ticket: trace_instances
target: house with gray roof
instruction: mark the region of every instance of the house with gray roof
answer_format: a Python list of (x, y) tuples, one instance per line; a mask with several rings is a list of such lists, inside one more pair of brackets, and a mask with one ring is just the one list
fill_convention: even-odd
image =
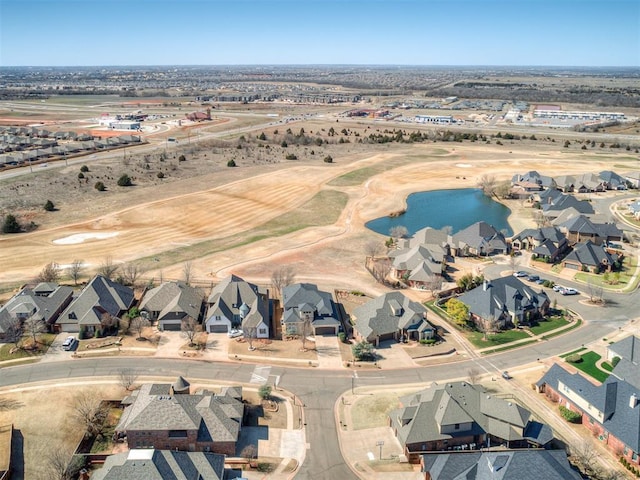
[(572, 251), (564, 258), (562, 263), (564, 267), (572, 269), (588, 271), (598, 273), (612, 271), (618, 259), (618, 255), (610, 253), (601, 245), (596, 245), (589, 240), (585, 242), (575, 245)]
[(462, 257), (471, 255), (486, 256), (493, 254), (504, 254), (508, 253), (508, 245), (504, 236), (501, 232), (497, 231), (493, 226), (485, 222), (481, 221), (475, 223), (453, 235), (451, 245), (452, 253), (457, 256)]
[(511, 238), (510, 241), (512, 249), (531, 251), (534, 257), (542, 258), (554, 262), (564, 254), (568, 250), (569, 246), (566, 236), (556, 227), (544, 227), (535, 229), (531, 228), (526, 229)]
[(445, 261), (446, 255), (445, 249), (439, 245), (418, 245), (412, 248), (390, 251), (389, 256), (392, 262), (392, 275), (399, 279), (402, 279), (413, 287), (419, 287), (426, 285), (436, 277), (441, 277), (446, 265)]
[(305, 325), (310, 325), (314, 335), (337, 335), (342, 324), (338, 319), (337, 309), (330, 293), (319, 290), (316, 285), (307, 283), (297, 283), (282, 288), (282, 305), (284, 310), (282, 320), (285, 334), (304, 334)]
[(530, 171), (523, 174), (517, 174), (512, 177), (511, 181), (513, 186), (522, 183), (530, 183), (538, 185), (541, 187), (537, 190), (547, 189), (556, 190), (556, 182), (552, 177), (539, 174), (537, 171)]
[(485, 280), (483, 284), (461, 295), (457, 299), (469, 307), (470, 319), (477, 325), (482, 326), (492, 323), (498, 328), (506, 328), (513, 325), (529, 324), (532, 320), (543, 317), (547, 312), (550, 305), (550, 300), (544, 291), (537, 292), (513, 275), (490, 280)]
[(438, 452), (423, 454), (421, 458), (421, 471), (425, 476), (425, 480), (577, 480), (582, 480), (582, 475), (570, 465), (565, 450), (528, 449), (526, 450), (474, 451)]
[(212, 289), (207, 301), (208, 307), (205, 327), (207, 332), (214, 333), (227, 332), (232, 328), (241, 327), (246, 331), (255, 332), (254, 338), (269, 338), (271, 331), (270, 325), (269, 292), (234, 275), (230, 275)]
[(640, 389), (615, 375), (611, 375), (601, 384), (592, 383), (579, 373), (571, 373), (558, 364), (554, 364), (536, 384), (537, 391), (544, 394), (551, 402), (559, 404), (572, 411), (581, 414), (581, 423), (587, 429), (613, 452), (616, 458), (623, 456), (634, 465), (639, 465), (640, 445)]
[(622, 240), (623, 236), (623, 232), (615, 224), (610, 222), (602, 223), (597, 223), (584, 215), (579, 215), (568, 220), (559, 226), (560, 230), (566, 235), (570, 244), (574, 244), (589, 241), (597, 245), (606, 245), (610, 242), (618, 242)]
[(615, 365), (612, 374), (618, 378), (631, 384), (640, 389), (640, 337), (631, 335), (621, 340), (607, 346), (607, 360), (611, 363), (616, 356), (618, 358), (617, 365)]
[(352, 317), (355, 321), (355, 328), (357, 336), (371, 343), (378, 345), (380, 341), (389, 340), (403, 341), (407, 339), (419, 340), (432, 339), (435, 335), (435, 329), (427, 320), (427, 309), (419, 303), (413, 301), (398, 291), (393, 291), (380, 296), (354, 309)]
[(223, 480), (225, 471), (224, 467), (225, 455), (205, 452), (190, 452), (152, 449), (133, 449), (128, 451), (108, 456), (105, 461), (103, 466), (91, 475), (91, 480), (165, 480), (169, 479), (180, 480), (206, 479), (211, 480)]
[(0, 308), (0, 339), (2, 338), (7, 328), (12, 324), (16, 322), (23, 322), (30, 318), (35, 318), (44, 322), (48, 328), (52, 328), (62, 311), (68, 306), (72, 299), (73, 291), (70, 287), (65, 286), (61, 286), (55, 283), (41, 283), (32, 288), (23, 288), (19, 293), (15, 295)]
[(116, 434), (126, 438), (129, 448), (151, 448), (186, 451), (211, 452), (228, 455), (235, 455), (244, 411), (241, 386), (224, 388), (219, 394), (204, 390), (189, 395), (189, 389), (177, 390), (170, 384), (145, 384), (122, 402), (126, 406), (119, 422), (115, 429)]
[(204, 295), (200, 289), (190, 286), (182, 282), (165, 282), (160, 285), (147, 291), (141, 301), (139, 308), (141, 312), (145, 312), (149, 320), (156, 321), (160, 330), (180, 330), (182, 325), (182, 321), (188, 318), (192, 318), (200, 323), (202, 314)]
[(543, 212), (544, 217), (548, 219), (553, 219), (560, 215), (561, 212), (569, 208), (573, 208), (579, 212), (579, 213), (589, 215), (594, 213), (594, 209), (590, 202), (583, 200), (579, 200), (572, 195), (568, 195), (555, 191), (560, 195), (541, 195), (540, 205)]
[(101, 275), (96, 275), (80, 292), (58, 318), (56, 324), (62, 332), (80, 332), (85, 336), (92, 336), (96, 330), (100, 329), (105, 315), (118, 318), (130, 309), (134, 302), (134, 293), (132, 289), (115, 282)]
[(603, 182), (607, 190), (627, 190), (628, 186), (625, 178), (615, 172), (611, 171), (601, 171), (598, 175)]
[(409, 396), (400, 398), (402, 408), (391, 411), (389, 415), (389, 424), (403, 448), (405, 455), (410, 462), (417, 463), (421, 455), (428, 452), (452, 449), (461, 450), (479, 450), (487, 447), (503, 445), (509, 448), (545, 447), (554, 439), (550, 427), (533, 419), (530, 412), (513, 401), (509, 401), (492, 395), (482, 387), (462, 381), (436, 385)]

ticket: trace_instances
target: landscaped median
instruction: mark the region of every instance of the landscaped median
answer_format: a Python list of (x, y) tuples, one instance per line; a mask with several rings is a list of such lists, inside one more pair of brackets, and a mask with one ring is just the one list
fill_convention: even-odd
[(601, 356), (595, 352), (584, 349), (580, 349), (560, 356), (567, 362), (571, 364), (572, 366), (602, 383), (608, 378), (609, 374), (607, 371), (600, 369), (597, 365), (601, 358)]

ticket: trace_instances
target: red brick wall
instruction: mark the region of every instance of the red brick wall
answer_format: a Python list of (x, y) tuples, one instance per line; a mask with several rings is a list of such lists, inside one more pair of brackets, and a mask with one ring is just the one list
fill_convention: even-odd
[(127, 439), (129, 448), (153, 447), (157, 449), (165, 449), (185, 451), (210, 451), (210, 452), (234, 456), (236, 447), (235, 442), (197, 442), (197, 430), (191, 430), (187, 432), (187, 437), (177, 438), (170, 438), (167, 431), (127, 431)]

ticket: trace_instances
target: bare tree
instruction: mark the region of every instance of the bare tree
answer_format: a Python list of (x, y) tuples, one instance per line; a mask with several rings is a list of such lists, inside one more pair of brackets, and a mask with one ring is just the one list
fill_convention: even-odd
[(107, 406), (103, 403), (94, 391), (80, 391), (72, 400), (71, 404), (72, 416), (76, 421), (82, 425), (85, 430), (85, 437), (95, 437), (101, 435), (105, 428), (109, 410)]
[(23, 336), (24, 330), (22, 323), (19, 319), (12, 319), (3, 325), (5, 331), (4, 336), (4, 340), (7, 342), (13, 343), (17, 348)]
[(496, 189), (496, 180), (495, 176), (484, 174), (478, 182), (478, 187), (483, 191), (484, 195), (489, 196), (494, 196)]
[(119, 324), (119, 319), (107, 312), (103, 312), (101, 316), (101, 325), (102, 333), (104, 334), (108, 333), (112, 333), (112, 330)]
[(257, 457), (258, 453), (258, 450), (255, 445), (251, 444), (250, 444), (243, 448), (241, 452), (241, 456), (247, 460), (250, 461)]
[(108, 279), (112, 280), (118, 270), (118, 266), (114, 264), (111, 256), (107, 256), (103, 261), (98, 268), (98, 273)]
[(37, 343), (37, 335), (45, 331), (46, 329), (46, 323), (41, 319), (33, 316), (24, 321), (24, 328), (25, 332), (31, 336), (33, 341), (34, 347)]
[(181, 330), (182, 334), (189, 342), (189, 346), (193, 346), (195, 337), (199, 330), (199, 324), (192, 316), (188, 316), (181, 321)]
[(48, 452), (41, 457), (45, 459), (47, 466), (47, 479), (52, 480), (72, 480), (77, 478), (80, 471), (84, 466), (84, 457), (80, 456), (75, 456), (70, 452), (56, 445), (50, 447)]
[(390, 229), (390, 236), (395, 239), (397, 240), (401, 238), (405, 238), (408, 234), (408, 230), (405, 226), (400, 225), (396, 226), (395, 226)]
[(255, 349), (253, 345), (254, 340), (257, 338), (257, 327), (255, 326), (243, 325), (243, 334), (244, 338), (248, 341), (249, 345), (248, 350), (252, 351)]
[(476, 323), (477, 327), (483, 334), (483, 340), (487, 340), (489, 334), (495, 334), (499, 329), (498, 325), (499, 323), (499, 319), (498, 315), (494, 314), (487, 318), (482, 318)]
[(383, 252), (383, 244), (376, 240), (369, 240), (365, 245), (365, 253), (367, 257), (373, 260), (379, 255)]
[(442, 288), (443, 283), (443, 279), (441, 275), (431, 275), (428, 279), (424, 284), (425, 288), (427, 288), (431, 293), (434, 298)]
[(138, 379), (138, 375), (133, 369), (129, 368), (124, 368), (119, 370), (119, 381), (120, 385), (128, 391), (132, 389), (131, 388)]
[(591, 478), (596, 473), (598, 457), (597, 450), (592, 447), (588, 441), (584, 440), (582, 442), (570, 446), (570, 455), (576, 465), (580, 470)]
[(58, 264), (54, 262), (51, 262), (45, 265), (38, 275), (37, 280), (40, 282), (57, 282), (60, 276), (60, 268)]
[(467, 372), (467, 377), (470, 384), (477, 384), (479, 381), (481, 374), (480, 370), (474, 367), (471, 367)]
[(507, 181), (499, 183), (495, 188), (494, 194), (498, 197), (504, 199), (506, 199), (510, 197), (511, 189), (511, 183), (508, 181)]
[(131, 262), (126, 264), (121, 268), (122, 276), (126, 285), (129, 285), (135, 287), (140, 277), (144, 274), (145, 270), (139, 263)]
[(307, 337), (311, 332), (311, 326), (313, 319), (313, 314), (306, 314), (302, 316), (300, 324), (300, 329), (302, 345), (302, 350), (306, 350), (306, 345)]
[(391, 271), (391, 263), (389, 259), (382, 259), (374, 262), (371, 270), (372, 274), (377, 282), (384, 284), (388, 275)]
[(183, 279), (186, 284), (189, 285), (192, 277), (192, 261), (188, 261), (183, 264), (183, 271), (182, 269), (183, 275)]
[(72, 261), (67, 270), (68, 274), (72, 279), (74, 281), (74, 285), (77, 285), (83, 269), (84, 261), (76, 259)]
[(147, 326), (149, 326), (149, 321), (143, 317), (139, 316), (131, 320), (130, 325), (130, 329), (134, 331), (137, 335), (136, 339), (139, 340), (143, 339), (142, 333)]
[(596, 304), (604, 304), (603, 291), (603, 286), (595, 284), (591, 278), (588, 278), (587, 283), (587, 288), (589, 296), (589, 302)]
[(508, 264), (510, 268), (512, 274), (515, 273), (520, 262), (518, 257), (517, 256), (513, 254), (509, 256)]
[(281, 296), (283, 288), (294, 283), (295, 277), (296, 276), (295, 269), (290, 265), (282, 265), (275, 270), (272, 274), (271, 278), (271, 282), (274, 288)]

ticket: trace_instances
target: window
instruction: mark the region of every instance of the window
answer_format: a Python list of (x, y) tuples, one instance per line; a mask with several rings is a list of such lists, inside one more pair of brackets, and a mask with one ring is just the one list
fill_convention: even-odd
[(460, 428), (460, 424), (455, 424), (454, 427), (455, 430), (459, 430)]
[(637, 453), (633, 452), (632, 456), (632, 460), (635, 461), (639, 460), (638, 459), (638, 457)]
[(589, 420), (589, 424), (592, 425), (594, 424), (594, 419), (591, 417), (589, 417), (588, 420)]
[(267, 332), (266, 328), (260, 328), (259, 331), (259, 333), (264, 335), (264, 334), (268, 333)]
[(168, 434), (169, 438), (186, 438), (187, 436), (187, 431), (185, 430), (170, 430)]

